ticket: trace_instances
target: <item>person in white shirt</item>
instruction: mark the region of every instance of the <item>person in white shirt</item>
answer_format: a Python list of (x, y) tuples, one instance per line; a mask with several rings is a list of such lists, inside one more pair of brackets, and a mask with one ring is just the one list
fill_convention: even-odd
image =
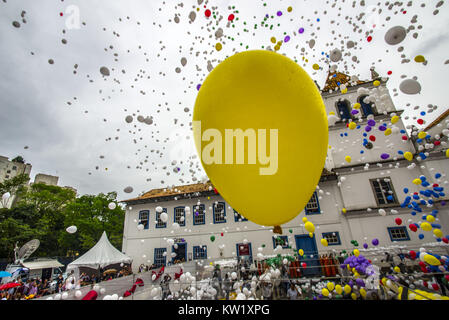
[(300, 295), (297, 288), (296, 287), (292, 282), (290, 285), (290, 287), (287, 291), (287, 296), (288, 296), (290, 300), (297, 300), (298, 295)]

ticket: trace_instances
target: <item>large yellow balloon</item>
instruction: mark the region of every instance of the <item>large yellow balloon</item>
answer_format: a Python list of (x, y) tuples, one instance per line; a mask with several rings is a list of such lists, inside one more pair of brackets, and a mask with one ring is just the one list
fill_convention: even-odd
[[(239, 53), (228, 58), (216, 67), (208, 76), (200, 88), (196, 101), (193, 116), (193, 128), (196, 147), (203, 166), (209, 178), (220, 194), (234, 209), (251, 221), (261, 225), (270, 226), (280, 225), (293, 219), (302, 211), (314, 192), (324, 167), (328, 143), (328, 127), (326, 111), (319, 90), (308, 74), (297, 64), (285, 56), (269, 51), (256, 50)], [(237, 139), (232, 134), (240, 135)], [(252, 142), (248, 147), (248, 141)]]
[(327, 297), (329, 294), (329, 293), (328, 289), (324, 288), (322, 290), (322, 295)]
[(420, 227), (425, 231), (431, 231), (432, 229), (431, 223), (430, 225), (428, 222), (424, 222), (422, 223), (421, 223)]
[(424, 261), (429, 264), (433, 266), (437, 266), (441, 264), (439, 260), (434, 256), (429, 254), (428, 254), (424, 256)]
[(347, 295), (348, 294), (350, 293), (352, 289), (349, 285), (345, 285), (344, 287), (344, 291)]
[(329, 282), (327, 283), (327, 287), (330, 293), (331, 292), (334, 290), (335, 286), (333, 282)]

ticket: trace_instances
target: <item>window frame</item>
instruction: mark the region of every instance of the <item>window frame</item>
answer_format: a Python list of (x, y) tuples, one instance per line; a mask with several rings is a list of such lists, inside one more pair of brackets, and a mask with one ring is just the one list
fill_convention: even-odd
[[(234, 214), (234, 218), (235, 222), (242, 222), (249, 221), (247, 220), (249, 219), (245, 218), (235, 210), (233, 209)], [(238, 220), (241, 218), (241, 221)]]
[[(167, 256), (163, 256), (163, 253), (166, 252), (167, 252), (167, 248), (154, 248), (154, 261), (153, 259), (154, 264), (158, 267), (166, 266), (167, 264)], [(156, 260), (156, 255), (158, 251), (159, 250), (163, 251), (161, 253), (161, 254), (164, 260), (163, 264), (160, 264), (156, 263), (157, 259)], [(162, 261), (162, 258), (161, 259)]]
[(276, 241), (278, 238), (282, 238), (284, 241), (284, 245), (280, 244), (278, 245), (281, 245), (283, 249), (285, 249), (289, 247), (289, 245), (288, 236), (284, 236), (280, 235), (282, 236), (272, 236), (273, 245), (273, 249), (276, 249), (277, 245), (276, 246)]
[[(338, 231), (335, 231), (331, 232), (326, 232), (322, 233), (322, 238), (326, 239), (328, 242), (328, 244), (329, 246), (334, 245), (341, 245), (341, 239)], [(333, 238), (333, 233), (337, 234), (336, 235), (336, 239), (337, 237), (338, 241), (337, 243), (333, 243), (329, 242), (328, 237), (327, 239), (327, 235), (331, 235)]]
[(369, 95), (365, 95), (363, 94), (357, 98), (358, 103), (360, 104), (360, 108), (362, 116), (366, 118), (369, 114), (368, 115), (366, 114), (364, 108), (363, 110), (363, 105), (366, 105), (370, 107), (372, 112), (371, 114), (374, 116), (377, 115), (377, 111), (375, 107), (372, 102), (368, 104), (362, 101)]
[[(342, 100), (338, 100), (335, 102), (335, 106), (339, 119), (344, 122), (347, 121), (354, 119), (353, 115), (351, 113), (351, 102), (346, 99)], [(340, 112), (339, 103), (345, 103), (347, 108), (347, 111), (349, 115), (349, 118), (344, 118), (342, 114)]]
[[(407, 227), (403, 226), (395, 226), (393, 227), (387, 227), (387, 230), (391, 241), (410, 241), (410, 236), (407, 230)], [(403, 230), (406, 236), (406, 238), (404, 239), (393, 239), (393, 236), (391, 231), (395, 231), (393, 230)]]
[(144, 210), (140, 210), (138, 215), (138, 219), (139, 223), (137, 224), (142, 224), (142, 219), (141, 217), (142, 213), (146, 213), (148, 214), (147, 219), (147, 223), (146, 227), (144, 224), (144, 230), (148, 230), (150, 226), (150, 210), (146, 209)]
[[(214, 202), (213, 207), (213, 223), (216, 224), (226, 223), (227, 222), (226, 217), (226, 203), (221, 201), (216, 204)], [(222, 204), (223, 206), (223, 217), (224, 221), (216, 221), (216, 214), (215, 210), (217, 206), (217, 205)]]
[[(393, 185), (391, 177), (384, 177), (382, 178), (375, 178), (369, 179), (369, 180), (375, 200), (378, 207), (388, 207), (400, 205), (399, 204), (398, 198)], [(384, 199), (386, 203), (385, 204), (381, 204), (378, 199), (376, 190), (374, 184), (374, 182), (378, 183), (377, 182), (378, 179), (384, 182), (384, 183), (388, 183), (391, 188), (392, 194), (394, 198), (394, 202), (388, 203), (388, 200), (384, 192), (382, 192)], [(384, 179), (389, 179), (389, 182), (385, 182)], [(383, 183), (379, 182), (381, 188), (382, 190), (382, 184)]]
[[(199, 204), (201, 205), (193, 205), (193, 225), (204, 225), (206, 222), (205, 205), (203, 204)], [(195, 207), (199, 207), (200, 208), (199, 211), (202, 207), (203, 222), (202, 223), (198, 223), (196, 219), (197, 219), (197, 216), (195, 214)]]
[[(193, 260), (203, 260), (207, 259), (207, 245), (204, 245), (200, 246), (193, 246)], [(198, 250), (200, 250), (204, 256), (205, 257), (198, 255)]]
[[(321, 214), (321, 211), (319, 202), (318, 195), (316, 191), (315, 190), (312, 196), (309, 200), (305, 207), (304, 206), (305, 215), (312, 215)], [(318, 208), (317, 207), (317, 212), (312, 211), (308, 211), (311, 209), (307, 209), (307, 206), (314, 197), (316, 197), (316, 201)]]
[[(166, 228), (167, 226), (167, 222), (162, 222), (162, 220), (160, 220), (160, 215), (164, 212), (168, 214), (167, 212), (167, 208), (163, 208), (162, 212), (158, 213), (157, 211), (156, 214), (156, 228), (159, 229)], [(159, 224), (159, 221), (161, 221), (161, 224)]]
[[(174, 208), (174, 223), (178, 223), (180, 226), (184, 227), (186, 224), (186, 217), (185, 206), (179, 206)], [(178, 209), (182, 209), (183, 211), (184, 221), (180, 222), (177, 222), (176, 219), (176, 210)]]

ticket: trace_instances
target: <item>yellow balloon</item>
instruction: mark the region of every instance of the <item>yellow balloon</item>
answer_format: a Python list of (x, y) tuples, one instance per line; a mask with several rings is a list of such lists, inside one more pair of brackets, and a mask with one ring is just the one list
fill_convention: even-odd
[(427, 136), (427, 133), (423, 131), (422, 131), (418, 133), (418, 138), (423, 139)]
[(347, 88), (343, 88), (345, 89), (341, 90), (342, 95), (343, 94), (347, 93), (348, 89)]
[(298, 252), (301, 257), (302, 255), (303, 257), (304, 253), (303, 249), (299, 249)]
[(424, 261), (429, 264), (433, 266), (437, 266), (441, 264), (439, 260), (434, 256), (429, 254), (428, 254), (424, 256)]
[(309, 220), (305, 217), (302, 218), (303, 223), (305, 223)]
[(347, 210), (346, 208), (343, 208), (342, 211), (344, 214), (348, 211)]
[(349, 129), (354, 130), (356, 127), (357, 126), (355, 122), (352, 122), (348, 125)]
[(328, 246), (328, 242), (327, 239), (323, 239), (325, 238), (321, 239), (321, 244), (326, 247)]
[[(265, 50), (255, 50), (238, 53), (226, 59), (211, 71), (199, 90), (193, 113), (193, 129), (196, 148), (207, 175), (222, 197), (237, 211), (253, 222), (265, 226), (279, 226), (295, 218), (312, 197), (321, 176), (327, 154), (328, 138), (328, 125), (325, 107), (318, 88), (308, 74), (296, 63), (283, 55)], [(294, 182), (295, 178), (301, 183)]]
[(313, 233), (311, 231), (309, 234), (310, 239), (311, 238), (313, 238)]
[(351, 296), (352, 299), (355, 300), (357, 299), (357, 295), (354, 293), (352, 293)]
[(276, 38), (275, 37), (271, 37), (270, 41), (274, 44), (275, 42), (276, 44)]
[(360, 253), (358, 249), (354, 249), (353, 252), (356, 257), (358, 257)]
[(445, 153), (447, 158), (449, 158), (449, 149), (447, 149)]
[(391, 128), (387, 128), (384, 133), (385, 136), (387, 136), (391, 134), (392, 133), (392, 129)]
[(337, 294), (341, 295), (343, 291), (343, 289), (341, 285), (337, 284), (335, 287), (335, 292), (336, 290)]
[(415, 62), (421, 63), (425, 61), (425, 60), (424, 56), (420, 55), (417, 55), (414, 59)]
[(422, 183), (421, 179), (417, 178), (413, 180), (413, 183), (416, 185), (420, 185)]
[(291, 6), (287, 8), (287, 11), (290, 12), (292, 11), (292, 7)]
[(373, 83), (373, 85), (377, 87), (378, 86), (381, 84), (379, 80), (375, 80)]
[(401, 270), (400, 269), (397, 265), (396, 267), (395, 265), (394, 270), (396, 273), (400, 273)]
[(222, 47), (222, 44), (220, 43), (216, 43), (215, 47), (217, 51), (221, 51)]
[(319, 70), (320, 68), (318, 64), (313, 64), (312, 68), (315, 70)]
[(333, 282), (329, 282), (327, 283), (327, 287), (330, 293), (331, 292), (334, 290), (335, 286)]
[(431, 223), (435, 221), (435, 217), (431, 215), (427, 215), (426, 218), (427, 221)]
[(344, 292), (347, 294), (349, 294), (351, 291), (352, 290), (350, 286), (349, 285), (345, 285), (344, 288)]
[(366, 290), (363, 288), (362, 288), (359, 290), (362, 297), (365, 298), (366, 296)]
[(412, 161), (413, 159), (413, 155), (412, 153), (407, 151), (407, 152), (404, 153), (404, 158), (409, 161)]
[(355, 103), (353, 106), (354, 109), (360, 109), (361, 105), (360, 103)]
[(442, 233), (441, 229), (434, 229), (433, 232), (434, 233), (436, 237), (441, 238), (443, 237), (443, 233)]
[(315, 230), (315, 226), (309, 221), (307, 222), (306, 222), (304, 226), (307, 231), (309, 231), (309, 233), (313, 233)]
[(351, 157), (350, 156), (346, 156), (345, 159), (349, 164), (351, 161)]
[(394, 124), (399, 121), (399, 116), (393, 116), (391, 119), (391, 123)]
[(322, 295), (327, 297), (329, 294), (329, 293), (328, 289), (324, 288), (322, 290)]
[(420, 227), (425, 231), (431, 231), (432, 229), (431, 223), (430, 225), (428, 222), (424, 222), (422, 223), (421, 223)]

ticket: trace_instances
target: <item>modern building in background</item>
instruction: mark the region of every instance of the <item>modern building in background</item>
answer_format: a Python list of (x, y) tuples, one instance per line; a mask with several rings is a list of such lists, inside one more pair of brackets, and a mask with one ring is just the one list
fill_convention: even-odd
[[(2, 183), (6, 180), (12, 179), (16, 176), (23, 174), (27, 175), (29, 178), (32, 166), (32, 165), (28, 163), (23, 163), (15, 161), (9, 160), (9, 158), (5, 156), (0, 156), (0, 183)], [(0, 208), (3, 207), (10, 208), (16, 200), (16, 196), (13, 195), (7, 199), (2, 199), (0, 194)]]
[(43, 183), (47, 185), (50, 185), (57, 186), (58, 184), (59, 177), (40, 173), (35, 175), (34, 183)]
[[(372, 240), (377, 239), (381, 248), (397, 244), (405, 245), (410, 248), (419, 248), (424, 243), (440, 241), (432, 232), (412, 232), (408, 225), (412, 222), (420, 224), (421, 214), (439, 210), (434, 224), (440, 227), (444, 235), (449, 235), (449, 204), (445, 205), (448, 195), (443, 192), (437, 193), (432, 205), (422, 205), (423, 212), (412, 216), (413, 209), (401, 205), (412, 191), (418, 196), (418, 202), (423, 200), (422, 187), (411, 182), (424, 175), (430, 185), (448, 188), (449, 162), (444, 153), (447, 148), (447, 136), (440, 133), (449, 127), (448, 112), (444, 113), (423, 131), (429, 131), (432, 138), (419, 139), (414, 130), (409, 137), (402, 120), (392, 121), (394, 115), (401, 115), (402, 111), (396, 110), (384, 80), (374, 76), (371, 81), (351, 81), (350, 76), (337, 72), (330, 72), (322, 94), (327, 113), (334, 112), (339, 119), (329, 127), (329, 149), (324, 170), (316, 191), (302, 212), (294, 219), (282, 226), (283, 234), (278, 236), (272, 232), (272, 227), (264, 227), (248, 221), (231, 207), (215, 190), (211, 182), (176, 187), (169, 189), (154, 189), (137, 198), (125, 200), (127, 207), (125, 219), (122, 251), (133, 259), (133, 269), (137, 269), (140, 264), (165, 265), (176, 260), (189, 261), (238, 257), (253, 261), (262, 247), (262, 254), (273, 254), (273, 249), (280, 253), (291, 253), (289, 245), (296, 250), (303, 249), (306, 253), (301, 259), (309, 265), (319, 265), (319, 254), (353, 248), (353, 239), (360, 243), (359, 250), (365, 242), (372, 249)], [(313, 222), (317, 228), (312, 239), (304, 228), (303, 217)], [(156, 210), (160, 206), (168, 215), (168, 221), (164, 223)], [(414, 159), (410, 162), (403, 157), (406, 152), (413, 153)], [(347, 128), (351, 120), (359, 127), (353, 131)], [(312, 274), (319, 272), (317, 268), (309, 268), (303, 272)], [(360, 104), (359, 113), (355, 114), (352, 107), (356, 103)], [(342, 94), (339, 89), (344, 83), (348, 93)], [(320, 241), (324, 237), (329, 245), (325, 248)], [(368, 131), (368, 121), (376, 124)], [(348, 163), (345, 158), (348, 154), (353, 159)], [(173, 239), (174, 245), (167, 244), (167, 239)], [(374, 87), (373, 80), (378, 80), (380, 85)], [(172, 228), (175, 222), (179, 224), (179, 228)], [(380, 130), (381, 125), (391, 130)], [(138, 224), (143, 224), (143, 229), (139, 231)], [(400, 218), (402, 223), (398, 224), (396, 218)], [(423, 239), (419, 239), (419, 234), (425, 235)], [(436, 134), (439, 140), (433, 141)]]

